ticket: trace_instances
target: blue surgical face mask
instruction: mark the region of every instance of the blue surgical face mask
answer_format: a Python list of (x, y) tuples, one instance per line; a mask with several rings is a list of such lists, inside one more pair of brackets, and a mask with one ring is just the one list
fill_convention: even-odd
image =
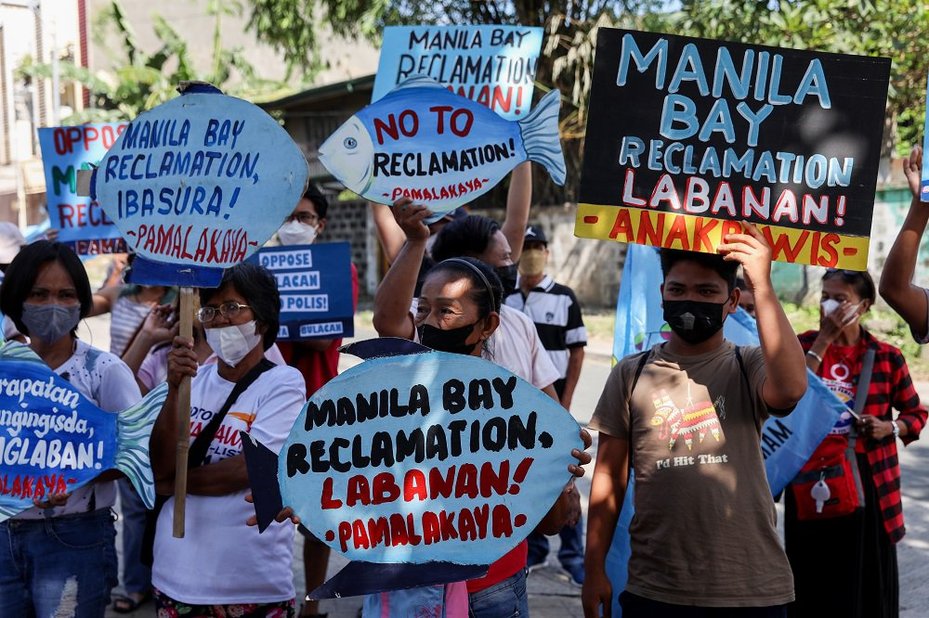
[(53, 303), (39, 304), (23, 303), (22, 323), (26, 326), (30, 338), (36, 338), (48, 344), (52, 343), (69, 334), (77, 325), (80, 319), (81, 305), (60, 305)]

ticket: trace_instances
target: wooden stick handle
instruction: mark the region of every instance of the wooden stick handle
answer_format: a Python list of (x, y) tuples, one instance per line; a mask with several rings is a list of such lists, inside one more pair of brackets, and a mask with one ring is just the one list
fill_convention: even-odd
[[(179, 387), (178, 394), (177, 419), (178, 432), (176, 446), (175, 490), (174, 496), (173, 533), (174, 538), (183, 538), (185, 534), (185, 515), (187, 487), (188, 457), (190, 434), (191, 388), (190, 377), (184, 377)], [(193, 323), (194, 289), (190, 287), (180, 287), (180, 335), (188, 339), (192, 339), (193, 333)]]

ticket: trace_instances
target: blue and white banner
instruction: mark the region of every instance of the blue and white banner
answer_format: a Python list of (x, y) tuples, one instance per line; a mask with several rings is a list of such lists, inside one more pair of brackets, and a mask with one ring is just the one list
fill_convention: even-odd
[[(796, 474), (837, 421), (845, 406), (813, 373), (808, 371), (808, 390), (791, 415), (783, 418), (769, 418), (762, 428), (761, 443), (768, 480), (773, 495), (779, 494)], [(663, 279), (658, 251), (652, 247), (628, 244), (617, 305), (613, 350), (614, 362), (624, 357), (647, 349), (670, 338), (670, 329), (663, 318), (660, 284)], [(628, 532), (633, 513), (632, 496), (634, 482), (631, 475), (627, 494), (607, 560), (607, 571), (615, 592), (624, 589), (627, 576), (626, 565), (630, 553)], [(759, 345), (756, 321), (741, 308), (724, 322), (724, 336), (737, 345)], [(613, 616), (622, 616), (618, 602), (614, 600)]]
[(445, 26), (393, 26), (385, 28), (378, 69), (372, 94), (372, 102), (377, 101), (406, 79), (418, 75), (426, 75), (442, 83), (452, 91), (487, 107), (508, 120), (516, 120), (529, 113), (537, 64), (543, 37), (543, 28), (499, 25), (461, 25)]
[(322, 338), (338, 338), (354, 336), (350, 245), (346, 242), (307, 245), (266, 247), (261, 249), (253, 260), (271, 271), (277, 281), (281, 297), (280, 329), (278, 339), (284, 341), (292, 341)]
[(78, 194), (77, 172), (81, 170), (90, 170), (96, 166), (126, 128), (127, 123), (88, 124), (77, 126), (39, 128), (37, 132), (41, 150), (46, 183), (47, 208), (52, 227), (59, 229), (58, 240), (70, 246), (80, 255), (90, 255), (127, 252), (126, 245), (113, 221), (106, 214), (98, 201), (88, 196)]

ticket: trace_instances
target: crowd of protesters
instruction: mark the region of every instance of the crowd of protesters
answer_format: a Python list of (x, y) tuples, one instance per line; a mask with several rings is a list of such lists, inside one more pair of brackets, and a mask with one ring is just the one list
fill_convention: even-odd
[[(819, 328), (799, 335), (791, 328), (771, 281), (771, 249), (758, 229), (748, 224), (724, 238), (717, 255), (662, 250), (661, 303), (671, 334), (666, 342), (620, 361), (609, 374), (589, 427), (599, 433), (585, 537), (577, 490), (572, 479), (534, 532), (477, 579), (368, 596), (365, 616), (415, 615), (419, 608), (440, 608), (442, 616), (528, 616), (527, 575), (547, 560), (549, 535), (561, 535), (558, 560), (572, 582), (582, 587), (585, 615), (594, 618), (619, 598), (625, 616), (898, 616), (897, 544), (904, 534), (897, 446), (917, 439), (927, 419), (900, 351), (872, 335), (860, 322), (878, 298), (869, 273), (829, 269), (823, 277)], [(338, 374), (340, 338), (278, 343), (280, 299), (275, 278), (261, 267), (247, 262), (226, 271), (219, 287), (200, 290), (193, 338), (180, 337), (178, 292), (174, 288), (123, 284), (121, 274), (130, 263), (116, 261), (102, 288), (93, 293), (83, 263), (66, 245), (44, 239), (28, 245), (13, 225), (0, 226), (0, 298), (5, 338), (24, 345), (103, 410), (120, 412), (165, 381), (168, 395), (151, 436), (151, 458), (159, 501), (149, 512), (129, 482), (109, 470), (81, 490), (37, 499), (34, 508), (0, 524), (0, 616), (101, 616), (110, 602), (114, 611), (128, 613), (153, 600), (161, 616), (321, 616), (317, 601), (295, 599), (292, 564), (295, 532), (302, 534), (307, 591), (325, 581), (330, 549), (301, 525), (279, 521), (262, 535), (245, 521), (254, 514), (241, 444), (217, 437), (244, 429), (274, 451), (280, 449), (306, 399)], [(460, 209), (437, 219), (423, 206), (402, 198), (391, 207), (370, 205), (388, 267), (374, 298), (373, 324), (379, 335), (411, 339), (433, 349), (481, 357), (517, 374), (570, 410), (588, 342), (581, 309), (574, 292), (549, 275), (549, 240), (543, 227), (529, 221), (532, 173), (527, 162), (512, 172), (503, 223)], [(809, 368), (848, 408), (784, 493), (786, 548), (780, 541), (760, 447), (761, 427), (766, 418), (788, 416), (807, 390)], [(929, 342), (929, 292), (913, 283), (918, 248), (929, 217), (918, 196), (921, 154), (917, 148), (906, 162), (914, 203), (891, 251), (878, 289), (908, 323), (917, 342)], [(191, 435), (184, 538), (171, 535), (179, 384), (191, 377)], [(329, 218), (329, 199), (311, 185), (275, 237), (281, 245), (316, 243)], [(605, 562), (631, 476), (635, 484), (628, 580), (623, 590), (613, 589)], [(756, 319), (760, 346), (735, 346), (723, 337), (723, 324), (740, 306)], [(110, 313), (110, 351), (96, 350), (75, 335), (81, 318)], [(122, 518), (122, 569), (117, 569), (114, 511)], [(591, 456), (575, 449), (570, 474), (581, 477)], [(352, 265), (350, 286), (357, 304), (358, 274)]]

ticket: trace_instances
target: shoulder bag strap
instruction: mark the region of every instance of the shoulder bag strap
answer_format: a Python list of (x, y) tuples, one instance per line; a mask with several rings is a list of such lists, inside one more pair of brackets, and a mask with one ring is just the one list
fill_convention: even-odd
[(641, 353), (636, 365), (636, 368), (631, 382), (630, 383), (627, 395), (626, 402), (629, 413), (629, 470), (634, 470), (633, 428), (633, 415), (632, 398), (633, 392), (641, 374), (651, 355), (652, 350), (650, 349)]
[(242, 393), (264, 372), (275, 367), (274, 363), (262, 357), (261, 361), (236, 383), (232, 391), (222, 406), (214, 415), (206, 426), (204, 426), (191, 445), (188, 454), (188, 470), (203, 465), (210, 444), (215, 436), (222, 421), (231, 407)]
[(875, 358), (875, 351), (873, 347), (869, 347), (866, 352), (862, 364), (862, 368), (857, 381), (855, 393), (854, 419), (850, 428), (846, 457), (850, 465), (860, 505), (864, 506), (864, 491), (861, 477), (857, 462), (856, 450), (857, 434), (855, 423), (860, 418), (865, 406), (868, 396)]

